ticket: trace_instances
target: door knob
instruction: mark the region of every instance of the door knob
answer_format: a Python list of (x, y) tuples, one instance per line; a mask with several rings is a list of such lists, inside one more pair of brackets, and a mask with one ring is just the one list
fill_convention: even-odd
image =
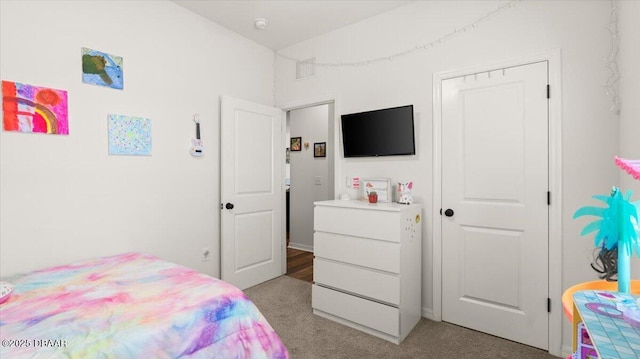
[(451, 209), (447, 209), (446, 211), (445, 209), (444, 215), (448, 217), (452, 217), (454, 215), (454, 211)]
[(226, 203), (225, 208), (229, 210), (233, 209), (234, 207), (235, 206), (231, 203)]

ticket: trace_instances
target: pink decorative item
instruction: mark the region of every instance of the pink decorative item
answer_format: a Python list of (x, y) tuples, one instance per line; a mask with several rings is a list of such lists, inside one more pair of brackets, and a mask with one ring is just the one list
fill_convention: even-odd
[(399, 195), (398, 203), (403, 204), (411, 204), (413, 203), (413, 199), (411, 193), (411, 192), (413, 185), (412, 181), (411, 181), (407, 183), (403, 183), (399, 182), (397, 187)]
[(640, 160), (634, 160), (618, 158), (616, 155), (615, 160), (616, 165), (636, 179), (640, 181)]

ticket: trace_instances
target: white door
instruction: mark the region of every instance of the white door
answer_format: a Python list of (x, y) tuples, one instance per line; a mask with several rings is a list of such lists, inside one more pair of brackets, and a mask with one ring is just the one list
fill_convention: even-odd
[(228, 97), (223, 97), (221, 103), (221, 278), (241, 289), (247, 288), (273, 278), (282, 274), (283, 243), (284, 235), (284, 181), (283, 118), (284, 114), (281, 110)]
[(444, 80), (442, 87), (442, 320), (536, 347), (548, 349), (548, 194), (548, 63), (544, 61), (531, 64)]

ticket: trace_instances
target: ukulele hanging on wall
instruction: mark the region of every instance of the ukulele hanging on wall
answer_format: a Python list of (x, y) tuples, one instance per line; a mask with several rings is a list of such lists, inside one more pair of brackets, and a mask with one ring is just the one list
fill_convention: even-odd
[(194, 113), (193, 120), (195, 122), (196, 128), (196, 136), (192, 141), (192, 146), (190, 150), (190, 154), (195, 157), (201, 157), (203, 154), (203, 145), (202, 141), (200, 137), (200, 128), (199, 115)]

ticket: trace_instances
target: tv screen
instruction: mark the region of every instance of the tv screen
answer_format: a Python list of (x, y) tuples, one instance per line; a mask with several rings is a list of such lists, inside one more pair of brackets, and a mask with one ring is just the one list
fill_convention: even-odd
[(405, 155), (415, 155), (413, 105), (350, 114), (341, 115), (344, 157), (359, 157)]

